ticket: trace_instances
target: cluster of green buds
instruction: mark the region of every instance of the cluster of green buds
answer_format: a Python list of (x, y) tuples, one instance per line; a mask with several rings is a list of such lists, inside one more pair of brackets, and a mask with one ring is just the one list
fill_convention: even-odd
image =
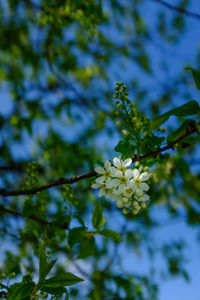
[(70, 208), (71, 204), (72, 206), (72, 203), (76, 205), (78, 203), (75, 197), (74, 192), (71, 186), (67, 184), (66, 183), (63, 187), (62, 193), (64, 198), (67, 199), (67, 202)]
[(29, 163), (26, 170), (27, 172), (27, 176), (25, 178), (26, 184), (26, 188), (33, 188), (37, 186), (38, 184), (39, 174), (38, 170), (38, 166), (36, 162), (34, 161), (33, 161)]
[[(148, 130), (149, 126), (149, 121), (147, 117), (143, 114), (138, 112), (136, 108), (136, 104), (132, 102), (129, 98), (127, 88), (127, 86), (123, 84), (123, 82), (116, 81), (115, 91), (114, 98), (116, 100), (116, 104), (117, 108), (116, 114), (121, 120), (116, 121), (116, 125), (121, 126), (122, 126), (124, 122), (128, 125), (127, 127), (131, 130), (144, 132)], [(126, 134), (127, 136), (127, 131)]]

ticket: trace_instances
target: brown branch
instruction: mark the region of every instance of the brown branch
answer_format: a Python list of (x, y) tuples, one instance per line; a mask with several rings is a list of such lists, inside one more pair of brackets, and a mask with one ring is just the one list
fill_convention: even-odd
[[(26, 218), (29, 219), (30, 219), (40, 223), (43, 225), (48, 225), (58, 227), (64, 229), (69, 229), (67, 224), (62, 225), (58, 226), (56, 226), (56, 224), (52, 222), (51, 222), (41, 219), (34, 215), (31, 215)], [(0, 206), (0, 211), (4, 213), (11, 214), (17, 217), (23, 217), (23, 214), (17, 211), (10, 209), (8, 209), (4, 207), (1, 204)]]
[(31, 189), (26, 190), (10, 191), (3, 189), (0, 190), (0, 195), (5, 196), (10, 196), (27, 195), (33, 195), (44, 190), (46, 190), (52, 187), (59, 186), (65, 184), (71, 184), (79, 181), (83, 179), (90, 178), (96, 176), (96, 172), (95, 171), (91, 171), (91, 172), (81, 175), (72, 177), (70, 178), (61, 178), (55, 181), (39, 187)]
[(192, 17), (198, 20), (200, 20), (200, 14), (195, 13), (187, 10), (183, 8), (173, 5), (163, 0), (149, 0), (152, 1), (156, 2), (172, 10), (185, 15), (189, 17)]
[[(94, 177), (97, 175), (95, 171), (90, 172), (82, 175), (76, 176), (69, 178), (61, 178), (55, 181), (45, 185), (35, 188), (26, 190), (22, 190), (10, 191), (3, 189), (0, 190), (0, 195), (5, 196), (10, 196), (29, 195), (33, 195), (44, 190), (46, 190), (53, 187), (58, 186), (65, 184), (72, 184), (81, 180), (89, 178)], [(186, 131), (186, 133), (172, 143), (169, 144), (164, 147), (152, 152), (142, 156), (138, 157), (137, 155), (133, 158), (132, 162), (140, 161), (152, 157), (154, 157), (163, 152), (175, 148), (177, 144), (186, 138), (194, 133), (198, 133), (196, 126), (194, 126), (190, 125)]]
[(133, 162), (138, 161), (144, 160), (144, 159), (157, 156), (159, 154), (162, 152), (166, 151), (170, 149), (174, 149), (178, 143), (179, 143), (187, 137), (193, 134), (194, 133), (198, 133), (196, 126), (189, 126), (187, 130), (186, 129), (186, 133), (179, 138), (173, 142), (167, 145), (166, 146), (155, 151), (137, 158), (137, 156), (133, 158)]

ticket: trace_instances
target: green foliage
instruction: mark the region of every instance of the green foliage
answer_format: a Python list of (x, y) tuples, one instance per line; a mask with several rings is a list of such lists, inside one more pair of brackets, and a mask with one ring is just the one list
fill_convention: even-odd
[(65, 273), (63, 274), (59, 274), (48, 279), (44, 281), (43, 285), (43, 288), (57, 288), (63, 286), (70, 286), (78, 283), (84, 280), (76, 276), (71, 273)]
[(181, 106), (171, 110), (167, 112), (155, 119), (151, 122), (151, 130), (153, 130), (159, 127), (169, 119), (169, 117), (173, 115), (177, 117), (182, 117), (187, 116), (194, 115), (198, 114), (200, 109), (198, 103), (194, 100), (192, 100), (187, 103)]
[(105, 228), (99, 232), (100, 234), (113, 240), (117, 242), (122, 241), (122, 239), (120, 235), (114, 231), (106, 228)]
[[(198, 29), (199, 23), (191, 23), (186, 14), (180, 14), (152, 1), (112, 1), (94, 0), (24, 1), (9, 0), (0, 2), (0, 62), (0, 84), (1, 90), (0, 113), (0, 220), (1, 263), (0, 268), (0, 299), (36, 300), (45, 298), (49, 300), (78, 299), (97, 300), (104, 299), (159, 300), (159, 289), (167, 279), (181, 276), (188, 281), (185, 251), (186, 245), (170, 240), (169, 232), (158, 239), (162, 230), (173, 228), (165, 225), (178, 227), (179, 220), (191, 228), (200, 226), (199, 201), (200, 189), (198, 156), (199, 150), (199, 119), (200, 111), (196, 93), (189, 85), (188, 73), (182, 71), (184, 64), (199, 66), (199, 52), (195, 49), (196, 41), (188, 40), (190, 33)], [(132, 158), (136, 164), (151, 172), (148, 207), (136, 215), (123, 213), (106, 197), (99, 198), (91, 188), (94, 178), (87, 177), (70, 185), (57, 183), (66, 181), (62, 178), (70, 178), (92, 171), (97, 162), (101, 165), (107, 159), (111, 161), (115, 155), (114, 150), (124, 159)], [(143, 254), (152, 263), (147, 265), (144, 272), (137, 272), (137, 261), (139, 254), (142, 261)], [(187, 68), (192, 74), (196, 87), (200, 90), (200, 70), (193, 68)], [(36, 194), (24, 195), (24, 191), (45, 185), (46, 189)], [(22, 195), (9, 197), (2, 196), (5, 191), (21, 191)], [(191, 6), (191, 1), (183, 0), (176, 4), (186, 10)], [(189, 57), (183, 43), (189, 43), (193, 55)], [(116, 84), (113, 102), (113, 82), (120, 80)], [(82, 281), (81, 276), (85, 279), (84, 288), (78, 284)], [(39, 270), (35, 261), (39, 255)], [(46, 255), (46, 250), (52, 258), (59, 257), (52, 260)]]
[(97, 202), (94, 208), (92, 218), (92, 223), (94, 228), (98, 230), (104, 225), (106, 221), (103, 214), (103, 208), (101, 204), (102, 203)]
[(187, 68), (184, 69), (192, 72), (192, 75), (195, 82), (197, 90), (198, 89), (200, 89), (200, 71), (192, 68), (187, 67)]

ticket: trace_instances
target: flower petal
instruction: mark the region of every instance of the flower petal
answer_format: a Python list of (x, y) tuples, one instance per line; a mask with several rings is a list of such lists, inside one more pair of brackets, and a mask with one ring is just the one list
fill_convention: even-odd
[(104, 184), (105, 180), (105, 177), (103, 176), (101, 176), (97, 178), (96, 181), (97, 184)]
[(148, 191), (149, 189), (149, 185), (145, 183), (142, 182), (139, 186), (143, 191)]
[(130, 158), (127, 159), (121, 164), (125, 167), (127, 167), (131, 165), (132, 161), (132, 159)]
[(122, 208), (124, 205), (125, 204), (121, 201), (117, 201), (116, 205), (117, 205), (118, 208)]
[(106, 188), (111, 189), (112, 187), (112, 179), (110, 178), (106, 180)]
[(105, 173), (105, 169), (99, 166), (95, 168), (95, 172), (99, 174), (104, 174)]
[(111, 166), (111, 165), (110, 161), (107, 160), (104, 164), (104, 166), (106, 170), (110, 170)]
[(113, 177), (121, 178), (123, 176), (123, 172), (119, 170), (116, 170), (113, 175)]
[(133, 169), (132, 173), (133, 171), (133, 175), (134, 179), (138, 177), (139, 175), (138, 169)]
[(113, 163), (115, 167), (120, 167), (121, 166), (121, 162), (119, 158), (115, 157), (113, 160)]
[(143, 172), (139, 177), (140, 180), (143, 181), (147, 181), (149, 178), (149, 174), (147, 172)]
[(105, 195), (106, 191), (103, 187), (102, 190), (101, 188), (98, 194), (100, 198), (102, 196)]
[(118, 187), (120, 184), (120, 180), (116, 178), (117, 179), (113, 179), (112, 182), (112, 187)]
[(99, 188), (101, 185), (97, 183), (94, 183), (94, 185), (93, 183), (91, 187), (94, 189)]
[(137, 197), (141, 197), (143, 195), (143, 191), (140, 189), (136, 189), (135, 194)]
[(118, 171), (115, 167), (111, 167), (109, 171), (111, 172), (111, 176), (114, 177), (115, 177), (116, 170), (117, 171)]
[(127, 169), (125, 172), (125, 178), (126, 176), (129, 180), (132, 176), (133, 178), (133, 173), (131, 169)]
[(149, 195), (145, 194), (140, 198), (140, 201), (148, 201), (150, 199)]

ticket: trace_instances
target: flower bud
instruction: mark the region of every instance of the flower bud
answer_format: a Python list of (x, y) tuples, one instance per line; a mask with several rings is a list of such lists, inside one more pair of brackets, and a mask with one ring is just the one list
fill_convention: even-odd
[(123, 82), (119, 81), (117, 81), (116, 84), (117, 85), (121, 86), (122, 84), (123, 86)]
[(117, 121), (116, 124), (117, 126), (121, 126), (122, 124), (122, 122), (121, 121)]
[(122, 130), (122, 134), (125, 136), (128, 136), (129, 134), (130, 133), (126, 130)]
[(123, 211), (124, 214), (128, 214), (129, 213), (129, 209), (128, 208), (124, 208)]
[(159, 129), (161, 130), (159, 131), (163, 132), (166, 132), (166, 128), (164, 127)]
[(5, 272), (4, 274), (3, 272), (0, 276), (0, 279), (4, 279), (6, 276)]

